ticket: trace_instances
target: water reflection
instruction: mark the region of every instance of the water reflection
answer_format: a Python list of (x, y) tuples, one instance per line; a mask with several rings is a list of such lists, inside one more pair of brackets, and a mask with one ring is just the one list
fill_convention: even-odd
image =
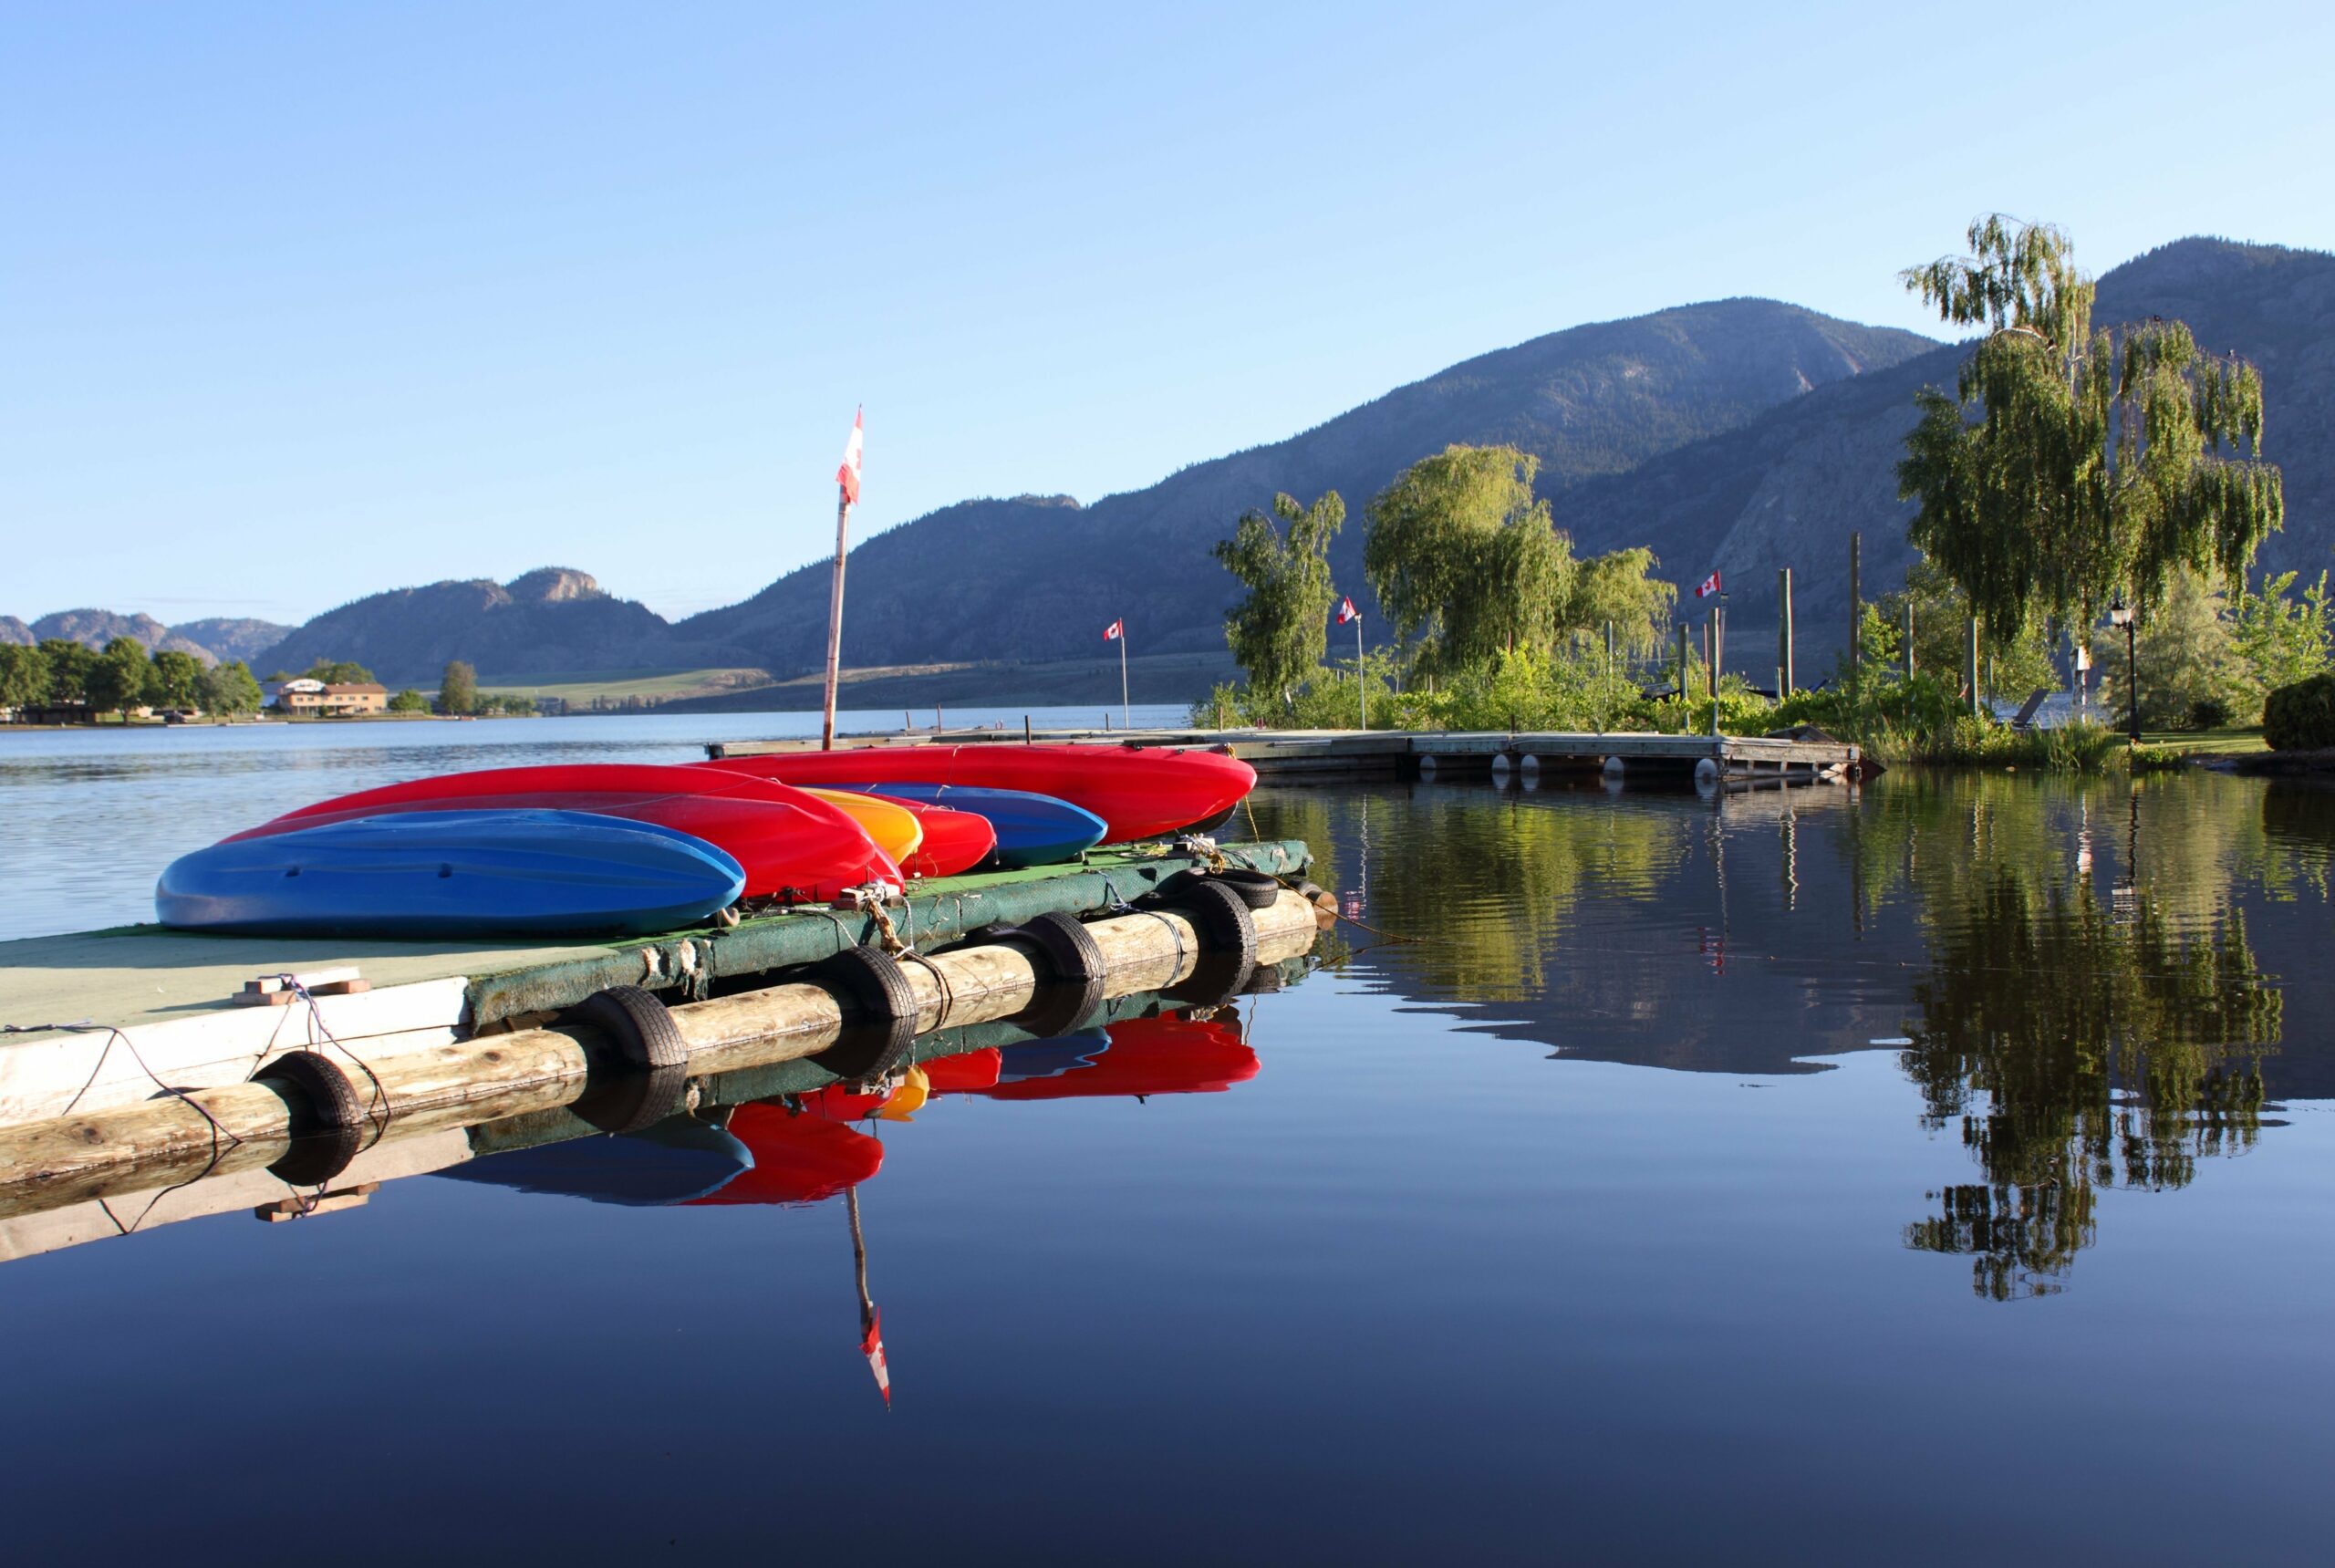
[(1977, 1293), (1998, 1300), (2061, 1289), (2078, 1251), (2095, 1243), (2103, 1189), (2172, 1189), (2198, 1179), (2200, 1161), (2253, 1147), (2271, 1097), (2335, 1095), (2335, 1055), (2319, 1033), (2283, 1043), (2287, 1009), (2335, 1006), (2325, 951), (2335, 792), (2197, 774), (2070, 782), (2007, 774), (1904, 774), (1862, 792), (1830, 787), (1716, 797), (1437, 784), (1348, 796), (1272, 791), (1259, 800), (1260, 826), (1331, 846), (1373, 925), (1402, 940), (1367, 940), (1324, 962), (1412, 1005), (1457, 1016), (1470, 1032), (1534, 1044), (1551, 1055), (1749, 1077), (1821, 1072), (1846, 1053), (1893, 1048), (1921, 1099), (1923, 1127), (1957, 1130), (1982, 1178), (1927, 1194), (1936, 1211), (1906, 1229), (1909, 1247), (1969, 1258)]
[(818, 1205), (842, 1197), (846, 1206), (859, 1314), (857, 1345), (887, 1407), (892, 1398), (889, 1358), (869, 1280), (869, 1247), (858, 1195), (883, 1169), (883, 1126), (906, 1124), (950, 1096), (1012, 1102), (1219, 1093), (1255, 1076), (1261, 1064), (1230, 1010), (1223, 1014), (1167, 1012), (1123, 1017), (1058, 1038), (1025, 1038), (928, 1057), (877, 1085), (836, 1084), (742, 1104), (713, 1106), (632, 1134), (571, 1139), (498, 1153), (435, 1173), (452, 1179), (627, 1206)]
[(2097, 1188), (2179, 1189), (2195, 1178), (2197, 1159), (2252, 1146), (2266, 1097), (2261, 1056), (2280, 1039), (2282, 998), (2258, 966), (2237, 912), (2185, 939), (2161, 902), (2127, 886), (2104, 903), (2088, 882), (2039, 888), (2034, 876), (2006, 865), (1971, 881), (1951, 919), (1941, 920), (1929, 977), (1913, 988), (1921, 1020), (1902, 1064), (1922, 1092), (1929, 1127), (1955, 1126), (1986, 1179), (1935, 1193), (1942, 1212), (1907, 1228), (1909, 1247), (1971, 1257), (1974, 1290), (1995, 1301), (2057, 1291), (2079, 1251), (2095, 1241)]

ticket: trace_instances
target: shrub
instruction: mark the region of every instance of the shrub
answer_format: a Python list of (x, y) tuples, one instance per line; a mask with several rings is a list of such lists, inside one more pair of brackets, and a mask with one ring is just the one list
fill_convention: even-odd
[(2335, 748), (2335, 672), (2324, 673), (2272, 691), (2265, 703), (2264, 728), (2266, 742), (2274, 750), (2312, 750)]

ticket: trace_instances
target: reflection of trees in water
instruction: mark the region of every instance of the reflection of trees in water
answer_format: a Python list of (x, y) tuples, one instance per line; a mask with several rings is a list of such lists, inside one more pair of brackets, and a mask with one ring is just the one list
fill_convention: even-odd
[[(1477, 1002), (1541, 999), (1551, 986), (1549, 965), (1559, 937), (1583, 899), (1596, 896), (1644, 897), (1689, 853), (1694, 822), (1676, 814), (1645, 810), (1590, 792), (1557, 797), (1451, 785), (1369, 798), (1369, 923), (1385, 931), (1433, 939), (1401, 950), (1406, 988)], [(1342, 857), (1359, 875), (1358, 821), (1344, 821)]]
[(1908, 1227), (1908, 1246), (1971, 1257), (1976, 1292), (1996, 1300), (2055, 1291), (2078, 1251), (2094, 1241), (2095, 1192), (2107, 1187), (2179, 1188), (2193, 1179), (2198, 1158), (2251, 1146), (2264, 1096), (2259, 1056), (2280, 1038), (2280, 998), (2258, 968), (2235, 910), (2185, 938), (2154, 897), (2104, 906), (2083, 882), (2039, 893), (2029, 875), (2000, 864), (1976, 876), (1952, 913), (1935, 907), (1931, 976), (1914, 989), (1921, 1016), (1902, 1064), (1924, 1094), (1929, 1127), (1956, 1121), (1987, 1179), (1945, 1191), (1940, 1214)]
[(2326, 896), (2328, 847), (2335, 842), (2335, 796), (2321, 809), (2288, 806), (2255, 781), (2197, 772), (2087, 779), (2038, 778), (2008, 773), (1907, 771), (1868, 791), (1840, 841), (1856, 888), (1852, 915), (1860, 926), (1893, 897), (1911, 893), (1928, 908), (1951, 908), (1973, 871), (2010, 866), (2031, 873), (2056, 867), (2079, 878), (2097, 869), (2149, 888), (2161, 912), (2183, 926), (2207, 926), (2233, 909), (2239, 891), (2256, 888), (2272, 897), (2290, 896), (2309, 887)]

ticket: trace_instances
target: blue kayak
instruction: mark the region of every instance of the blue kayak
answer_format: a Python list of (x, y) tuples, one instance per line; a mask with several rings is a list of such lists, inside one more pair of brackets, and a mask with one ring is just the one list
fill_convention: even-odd
[(1109, 829), (1104, 818), (1056, 797), (1033, 793), (981, 787), (906, 782), (825, 784), (821, 786), (931, 804), (982, 816), (992, 824), (998, 836), (993, 863), (1009, 868), (1069, 862), (1101, 841)]
[(744, 888), (744, 871), (733, 857), (702, 839), (658, 825), (586, 813), (543, 810), (398, 813), (214, 845), (174, 860), (156, 886), (157, 918), (176, 929), (256, 935), (457, 939), (655, 933), (697, 922), (735, 901)]

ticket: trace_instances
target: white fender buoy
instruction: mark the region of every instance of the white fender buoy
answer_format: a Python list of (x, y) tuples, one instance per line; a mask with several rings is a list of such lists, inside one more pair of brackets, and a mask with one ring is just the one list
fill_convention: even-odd
[(1618, 781), (1623, 778), (1624, 772), (1624, 763), (1623, 758), (1617, 755), (1608, 755), (1603, 760), (1602, 772), (1606, 780)]
[(1437, 760), (1433, 754), (1422, 754), (1417, 759), (1418, 772), (1422, 777), (1432, 778), (1437, 773)]
[(1697, 787), (1716, 787), (1720, 778), (1720, 771), (1718, 763), (1713, 759), (1707, 757), (1698, 760), (1696, 765), (1694, 777)]
[(1524, 779), (1531, 780), (1536, 779), (1541, 770), (1541, 761), (1537, 754), (1526, 753), (1520, 757), (1518, 766)]

